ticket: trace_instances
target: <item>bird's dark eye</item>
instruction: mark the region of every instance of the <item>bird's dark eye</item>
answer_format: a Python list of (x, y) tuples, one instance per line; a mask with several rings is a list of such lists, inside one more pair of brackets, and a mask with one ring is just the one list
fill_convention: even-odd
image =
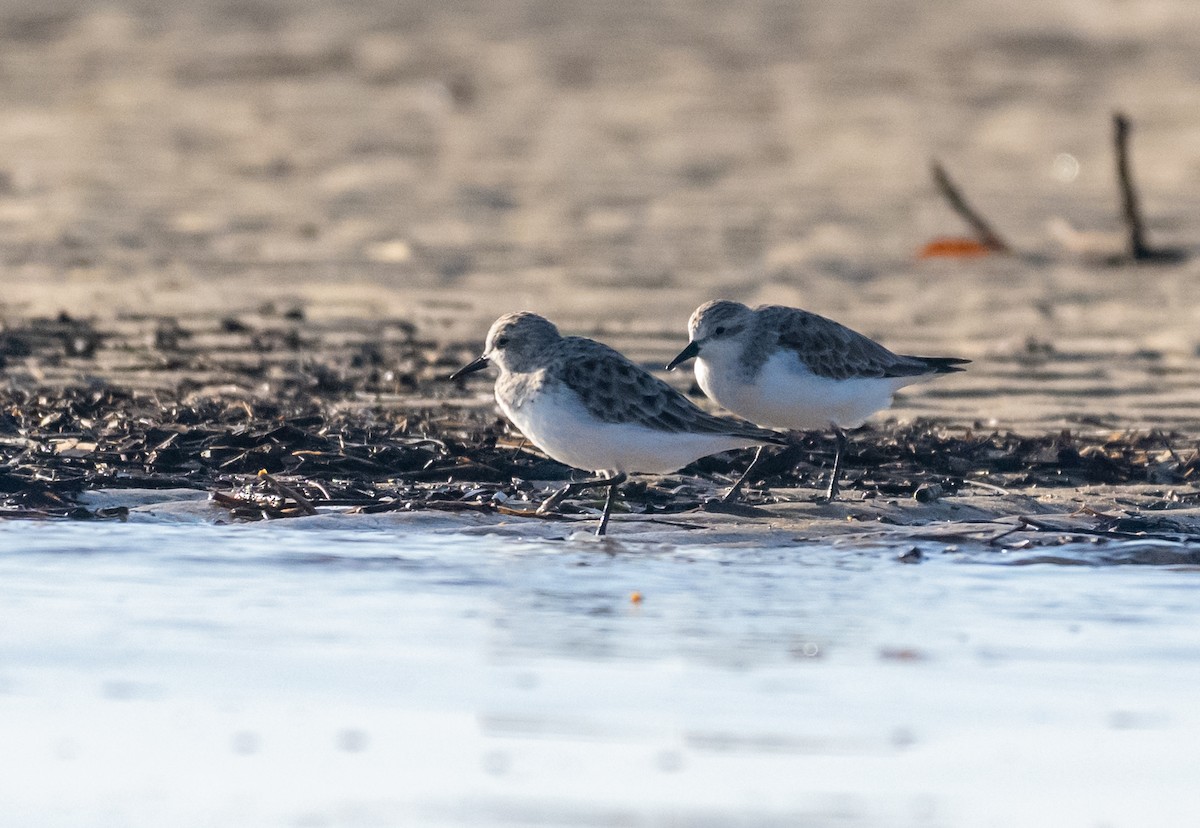
[(714, 330), (714, 335), (719, 336), (723, 335), (726, 331), (725, 326), (717, 326)]
[(508, 343), (510, 339), (506, 336), (502, 336), (497, 338), (494, 344), (497, 347), (504, 348)]

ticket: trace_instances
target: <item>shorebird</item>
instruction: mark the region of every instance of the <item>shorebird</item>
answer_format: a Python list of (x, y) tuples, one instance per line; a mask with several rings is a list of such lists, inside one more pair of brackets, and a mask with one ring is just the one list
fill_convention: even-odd
[(604, 344), (580, 336), (563, 337), (551, 322), (533, 313), (523, 312), (503, 315), (491, 326), (482, 355), (450, 376), (452, 380), (494, 365), (499, 369), (494, 395), (501, 410), (526, 438), (553, 459), (576, 468), (597, 473), (597, 478), (571, 483), (544, 502), (538, 512), (547, 512), (568, 496), (586, 488), (608, 487), (607, 500), (596, 534), (605, 535), (617, 488), (632, 473), (672, 473), (701, 457), (726, 450), (770, 443), (787, 444), (787, 437), (743, 421), (707, 413), (671, 387)]
[[(763, 306), (753, 309), (739, 303), (721, 300), (700, 305), (688, 321), (690, 342), (667, 366), (669, 371), (695, 356), (695, 377), (705, 393), (724, 408), (761, 426), (774, 429), (813, 430), (832, 428), (837, 440), (837, 450), (825, 500), (836, 499), (847, 440), (843, 429), (858, 427), (872, 414), (890, 406), (896, 389), (943, 374), (961, 371), (965, 358), (898, 355), (869, 338), (827, 318), (803, 310), (782, 306)], [(732, 502), (763, 456), (765, 445), (760, 447), (752, 463), (723, 499)]]

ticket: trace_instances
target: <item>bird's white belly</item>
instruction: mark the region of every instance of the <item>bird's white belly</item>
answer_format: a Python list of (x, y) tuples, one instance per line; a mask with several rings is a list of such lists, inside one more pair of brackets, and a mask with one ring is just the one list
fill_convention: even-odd
[(895, 390), (912, 382), (918, 378), (864, 378), (840, 380), (817, 376), (792, 354), (780, 352), (770, 357), (751, 381), (746, 381), (735, 366), (723, 371), (700, 358), (696, 363), (696, 377), (701, 387), (709, 397), (732, 412), (761, 426), (797, 430), (825, 429), (832, 425), (849, 428), (859, 426), (872, 414), (890, 406)]
[(754, 440), (727, 435), (667, 432), (633, 424), (603, 422), (590, 414), (570, 391), (541, 391), (518, 407), (512, 407), (498, 397), (498, 402), (504, 413), (529, 440), (553, 459), (576, 468), (592, 471), (663, 474), (673, 472), (706, 455), (756, 444)]

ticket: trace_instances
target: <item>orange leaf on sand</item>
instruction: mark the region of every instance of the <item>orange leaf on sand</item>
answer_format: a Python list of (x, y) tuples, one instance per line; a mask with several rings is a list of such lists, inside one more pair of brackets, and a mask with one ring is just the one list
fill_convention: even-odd
[(941, 258), (969, 258), (987, 256), (993, 251), (985, 245), (974, 239), (953, 237), (942, 237), (931, 240), (918, 252), (918, 259)]

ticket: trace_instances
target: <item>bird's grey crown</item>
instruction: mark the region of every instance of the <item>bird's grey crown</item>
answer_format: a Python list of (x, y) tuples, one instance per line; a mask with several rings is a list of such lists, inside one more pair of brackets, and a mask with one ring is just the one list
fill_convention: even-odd
[(542, 316), (529, 312), (517, 312), (503, 315), (494, 322), (487, 336), (484, 352), (504, 371), (526, 372), (540, 364), (541, 354), (562, 338), (556, 326)]
[(740, 303), (728, 300), (714, 300), (703, 304), (696, 309), (689, 320), (688, 328), (690, 337), (694, 340), (710, 335), (716, 328), (724, 326), (728, 327), (743, 324), (752, 312), (747, 306)]

